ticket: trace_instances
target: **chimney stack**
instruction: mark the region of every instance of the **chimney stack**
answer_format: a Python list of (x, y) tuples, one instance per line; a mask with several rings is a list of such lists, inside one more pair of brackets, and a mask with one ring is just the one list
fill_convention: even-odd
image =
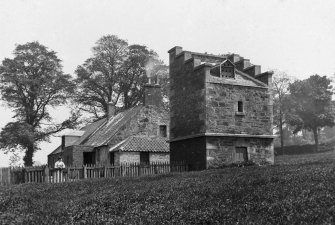
[(108, 105), (107, 119), (109, 119), (115, 115), (116, 113), (116, 106), (111, 102), (109, 102)]
[(148, 84), (144, 85), (144, 106), (150, 106), (148, 105), (160, 107), (162, 103), (161, 87), (158, 83), (158, 77), (157, 80), (157, 84), (151, 83), (151, 79), (149, 76), (148, 80)]

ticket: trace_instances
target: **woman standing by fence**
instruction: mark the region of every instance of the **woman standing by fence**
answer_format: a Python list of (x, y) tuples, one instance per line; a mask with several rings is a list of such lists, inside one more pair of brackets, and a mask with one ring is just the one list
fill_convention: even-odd
[(56, 170), (54, 172), (53, 176), (54, 182), (63, 182), (64, 179), (63, 174), (63, 170), (65, 167), (65, 165), (62, 159), (62, 157), (59, 157), (55, 164), (55, 166), (54, 166)]

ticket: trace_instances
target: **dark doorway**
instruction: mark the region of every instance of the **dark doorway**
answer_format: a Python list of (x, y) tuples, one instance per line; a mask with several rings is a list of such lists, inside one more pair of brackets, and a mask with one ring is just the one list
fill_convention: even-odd
[(115, 165), (115, 153), (114, 152), (110, 152), (110, 163), (111, 165)]
[(86, 165), (91, 165), (95, 164), (95, 152), (84, 152), (83, 155), (83, 164)]
[(149, 164), (150, 160), (149, 162), (149, 152), (140, 152), (140, 163), (143, 164)]
[(247, 147), (236, 147), (235, 150), (235, 162), (247, 162), (248, 160), (248, 158)]

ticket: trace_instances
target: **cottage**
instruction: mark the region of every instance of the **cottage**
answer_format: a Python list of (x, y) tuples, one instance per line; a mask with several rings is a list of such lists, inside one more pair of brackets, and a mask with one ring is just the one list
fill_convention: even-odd
[(70, 132), (62, 136), (62, 144), (50, 154), (48, 156), (48, 164), (52, 167), (59, 156), (63, 157), (64, 162), (67, 166), (72, 165), (80, 166), (90, 164), (110, 166), (108, 165), (117, 165), (123, 163), (132, 163), (169, 162), (169, 145), (167, 141), (169, 137), (169, 123), (168, 112), (162, 107), (161, 86), (157, 84), (146, 84), (144, 94), (144, 104), (128, 109), (115, 115), (115, 106), (109, 104), (108, 117), (90, 124), (78, 131)]
[(274, 163), (273, 137), (272, 133), (273, 107), (271, 91), (272, 72), (261, 73), (261, 67), (257, 65), (252, 65), (249, 60), (235, 54), (221, 56), (184, 51), (179, 47), (174, 47), (169, 52), (170, 86), (170, 153), (171, 161), (186, 161), (190, 170), (199, 170), (214, 167), (218, 167), (236, 162), (252, 161), (258, 163), (267, 162)]

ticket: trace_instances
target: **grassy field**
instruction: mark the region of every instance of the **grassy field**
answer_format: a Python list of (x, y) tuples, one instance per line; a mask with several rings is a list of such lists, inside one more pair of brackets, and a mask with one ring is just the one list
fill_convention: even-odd
[(178, 174), (172, 174), (130, 179), (125, 178), (115, 179), (91, 180), (73, 183), (53, 184), (28, 184), (9, 187), (0, 187), (0, 224), (146, 224), (331, 224), (335, 222), (335, 152), (317, 154), (281, 156), (276, 158), (277, 163), (273, 166), (261, 167), (254, 166), (241, 168), (230, 168)]

